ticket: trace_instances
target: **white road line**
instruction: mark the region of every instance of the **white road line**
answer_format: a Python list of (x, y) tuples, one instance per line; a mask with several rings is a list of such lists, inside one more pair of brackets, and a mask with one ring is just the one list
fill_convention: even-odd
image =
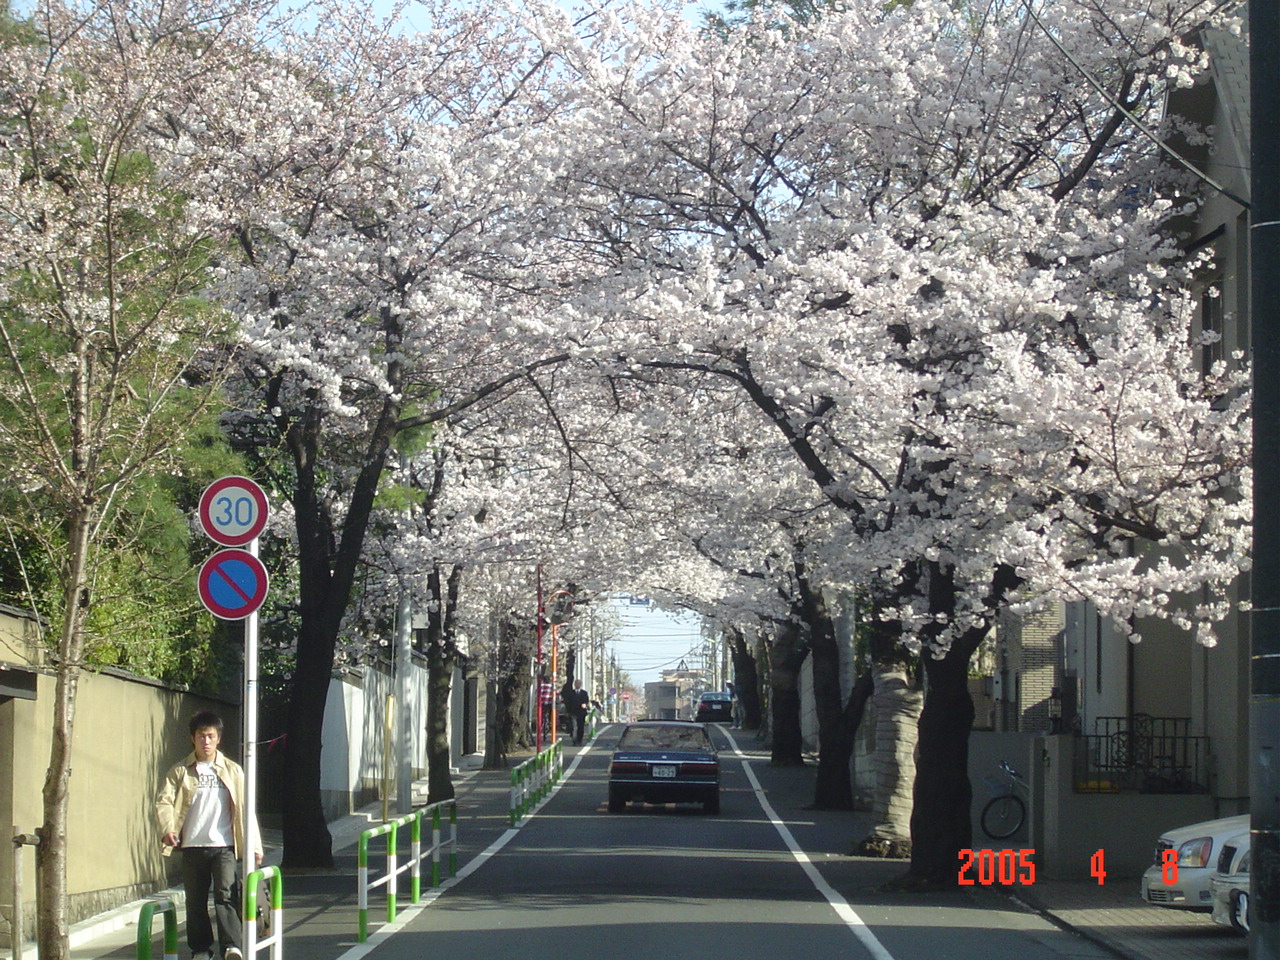
[[(429, 889), (421, 894), (419, 902), (397, 910), (397, 916), (394, 922), (383, 925), (364, 942), (357, 944), (339, 956), (336, 960), (360, 960), (414, 919), (445, 892), (473, 873), (519, 834), (518, 826), (508, 829), (483, 851), (463, 866), (456, 875), (445, 880), (438, 886)], [(561, 777), (548, 793), (520, 822), (522, 824), (537, 813), (557, 792), (573, 773), (580, 762), (592, 749), (594, 739), (586, 745), (573, 759)]]
[(849, 904), (821, 875), (767, 799), (759, 781), (751, 767), (749, 759), (741, 750), (729, 731), (720, 728), (728, 739), (735, 754), (739, 759), (767, 819), (771, 822), (794, 857), (815, 887), (825, 898), (840, 918), (876, 960), (894, 960), (894, 958)]

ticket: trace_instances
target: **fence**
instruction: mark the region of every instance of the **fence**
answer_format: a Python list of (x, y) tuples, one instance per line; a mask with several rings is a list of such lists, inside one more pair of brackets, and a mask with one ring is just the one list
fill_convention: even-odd
[[(369, 891), (381, 885), (387, 888), (387, 923), (395, 922), (397, 910), (397, 876), (408, 869), (410, 876), (410, 897), (412, 903), (419, 903), (421, 893), (421, 863), (426, 854), (430, 853), (432, 864), (431, 885), (440, 883), (440, 854), (445, 845), (449, 847), (448, 868), (451, 876), (457, 872), (457, 811), (456, 800), (450, 799), (431, 804), (397, 819), (369, 829), (361, 834), (358, 847), (358, 942), (367, 940)], [(370, 841), (383, 836), (387, 837), (385, 872), (375, 880), (370, 881), (368, 851)], [(399, 830), (406, 825), (410, 827), (410, 854), (407, 862), (400, 865), (397, 851)], [(432, 838), (430, 846), (424, 851), (421, 841), (422, 822), (427, 816), (431, 816)], [(449, 840), (442, 840), (443, 811), (446, 807), (449, 811), (450, 835)]]
[(1074, 786), (1077, 793), (1117, 793), (1123, 791), (1145, 793), (1205, 793), (1208, 789), (1209, 737), (1190, 735), (1190, 718), (1154, 717), (1139, 714), (1132, 717), (1100, 717), (1096, 719), (1094, 733), (1077, 736), (1074, 754)]
[[(164, 925), (164, 960), (178, 960), (178, 924), (176, 907), (170, 900), (162, 898), (150, 900), (143, 904), (139, 916), (136, 938), (136, 960), (152, 960), (152, 941), (154, 916), (157, 911), (163, 913)], [(15, 955), (21, 955), (21, 949), (17, 948)]]
[(559, 778), (563, 765), (563, 750), (560, 742), (555, 742), (533, 757), (513, 768), (511, 772), (510, 811), (510, 822), (513, 827), (540, 801), (547, 795), (553, 785)]
[[(279, 867), (272, 865), (252, 871), (244, 882), (243, 924), (244, 956), (249, 960), (254, 960), (257, 950), (269, 948), (271, 960), (282, 960), (283, 948), (282, 876)], [(263, 882), (268, 883), (269, 913), (267, 927), (268, 933), (265, 938), (259, 939), (258, 891)]]

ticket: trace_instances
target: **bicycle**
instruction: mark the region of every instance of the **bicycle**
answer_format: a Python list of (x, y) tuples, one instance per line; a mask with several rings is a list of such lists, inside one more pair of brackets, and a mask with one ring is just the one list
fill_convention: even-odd
[(998, 766), (1007, 779), (985, 778), (993, 795), (982, 810), (980, 821), (983, 832), (992, 839), (1001, 840), (1012, 836), (1022, 827), (1026, 818), (1026, 803), (1018, 793), (1018, 788), (1028, 794), (1027, 782), (1003, 759)]

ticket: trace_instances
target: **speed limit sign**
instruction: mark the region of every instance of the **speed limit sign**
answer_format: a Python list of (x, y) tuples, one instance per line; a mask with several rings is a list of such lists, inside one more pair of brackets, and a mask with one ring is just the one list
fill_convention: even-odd
[(255, 539), (265, 527), (268, 509), (266, 496), (261, 487), (253, 480), (236, 475), (215, 480), (202, 494), (199, 505), (199, 517), (201, 528), (211, 540), (225, 546), (241, 546)]

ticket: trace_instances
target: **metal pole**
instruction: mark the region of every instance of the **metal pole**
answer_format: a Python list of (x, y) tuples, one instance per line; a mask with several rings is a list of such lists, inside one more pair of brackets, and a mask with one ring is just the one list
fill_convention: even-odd
[(413, 734), (409, 690), (412, 667), (412, 606), (410, 593), (401, 582), (397, 611), (395, 678), (395, 696), (399, 705), (398, 718), (399, 759), (397, 775), (397, 812), (401, 815), (406, 815), (412, 811)]
[(23, 868), (22, 849), (24, 845), (39, 845), (39, 836), (32, 834), (22, 834), (15, 825), (12, 841), (14, 845), (13, 884), (13, 913), (11, 923), (11, 943), (13, 960), (22, 960), (25, 942), (25, 936), (23, 910), (23, 888), (22, 884)]
[(535, 627), (537, 643), (537, 668), (535, 701), (536, 705), (536, 753), (541, 754), (543, 743), (543, 719), (544, 709), (542, 700), (544, 668), (543, 663), (543, 619), (544, 613), (542, 579), (542, 567), (540, 563), (536, 567), (536, 586), (537, 606)]
[[(243, 822), (242, 878), (246, 879), (257, 868), (254, 853), (259, 841), (255, 834), (256, 817), (257, 777), (256, 762), (258, 730), (258, 614), (255, 610), (245, 620), (244, 682), (243, 695), (244, 739), (243, 756), (245, 783)], [(259, 539), (255, 538), (248, 544), (248, 552), (256, 558), (259, 553)]]
[(1280, 414), (1280, 56), (1280, 5), (1273, 0), (1253, 0), (1249, 3), (1251, 88), (1250, 305), (1253, 364), (1254, 538), (1252, 582), (1250, 735), (1251, 743), (1251, 870), (1249, 956), (1252, 960), (1280, 960), (1280, 654), (1280, 467), (1280, 432), (1275, 427)]
[(551, 630), (551, 711), (550, 740), (552, 744), (558, 742), (558, 711), (555, 703), (556, 689), (558, 682), (558, 634), (559, 624), (553, 624)]

